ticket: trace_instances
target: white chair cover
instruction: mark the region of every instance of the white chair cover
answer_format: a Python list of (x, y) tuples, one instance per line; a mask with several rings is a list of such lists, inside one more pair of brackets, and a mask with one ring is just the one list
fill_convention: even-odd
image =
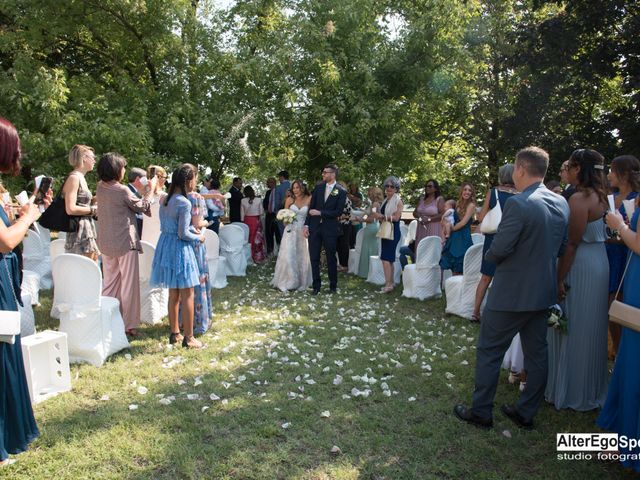
[[(374, 256), (370, 256), (370, 262), (368, 275), (366, 281), (378, 285), (384, 285), (385, 283), (384, 273), (381, 260), (379, 255)], [(402, 223), (400, 224), (401, 238), (397, 245), (394, 266), (394, 283), (397, 284), (401, 282), (402, 269), (399, 260), (399, 251), (402, 246), (404, 246), (404, 240), (409, 229)]]
[(229, 225), (235, 225), (243, 229), (244, 237), (244, 247), (243, 245), (245, 255), (247, 258), (247, 265), (254, 265), (252, 258), (251, 250), (251, 246), (249, 242), (249, 238), (250, 230), (248, 225), (242, 222), (233, 222)]
[(40, 288), (45, 289), (51, 289), (53, 285), (50, 259), (47, 249), (47, 255), (44, 254), (43, 245), (38, 233), (30, 229), (23, 240), (23, 259), (24, 263), (22, 268), (36, 272), (40, 275)]
[(36, 333), (35, 324), (35, 316), (32, 307), (32, 300), (30, 294), (26, 292), (22, 292), (21, 297), (24, 306), (18, 305), (20, 313), (20, 317), (21, 329), (20, 333), (23, 338), (27, 336), (32, 335)]
[(101, 272), (97, 264), (87, 257), (73, 254), (61, 254), (53, 262), (53, 274), (55, 283), (54, 300), (60, 312), (60, 331), (67, 333), (70, 362), (87, 362), (95, 366), (101, 366), (110, 355), (129, 346), (126, 336), (122, 317), (120, 313), (118, 299), (101, 296), (102, 284)]
[(416, 237), (417, 227), (418, 223), (417, 220), (412, 220), (409, 225), (407, 233), (405, 237), (404, 244), (405, 246), (409, 245), (412, 241), (414, 241)]
[(220, 245), (218, 235), (213, 231), (209, 229), (204, 229), (206, 254), (209, 270), (209, 277), (212, 288), (220, 289), (227, 287), (226, 268), (226, 260), (219, 255), (220, 251)]
[(58, 232), (57, 237), (59, 239), (67, 240), (66, 239), (66, 232)]
[(52, 241), (49, 246), (49, 255), (52, 262), (59, 255), (65, 253), (65, 247), (66, 239), (61, 239), (59, 238)]
[(470, 236), (472, 237), (472, 241), (474, 245), (479, 244), (483, 244), (484, 242), (484, 235), (481, 233), (474, 233)]
[(366, 225), (364, 225), (356, 234), (355, 248), (349, 250), (348, 265), (348, 273), (357, 275), (359, 267), (359, 262), (364, 232)]
[(473, 312), (475, 301), (475, 292), (481, 276), (480, 272), (483, 244), (477, 244), (470, 247), (465, 254), (463, 265), (463, 275), (453, 276), (447, 279), (445, 283), (446, 305), (445, 312), (457, 315), (464, 318), (471, 319)]
[(139, 256), (139, 271), (140, 287), (141, 309), (141, 322), (153, 325), (161, 323), (163, 318), (168, 315), (168, 302), (169, 296), (168, 289), (157, 287), (153, 288), (149, 285), (155, 248), (152, 244), (141, 240), (141, 244), (143, 252)]
[(44, 227), (37, 222), (34, 224), (34, 228), (39, 235), (43, 248), (43, 255), (48, 256), (49, 254), (49, 246), (51, 242), (51, 234), (50, 230)]
[(160, 199), (151, 204), (150, 209), (151, 216), (144, 216), (143, 221), (142, 236), (141, 240), (155, 247), (156, 246), (161, 233), (160, 226), (159, 212), (160, 204)]
[(429, 236), (423, 238), (418, 245), (416, 252), (416, 263), (406, 266), (402, 274), (403, 287), (403, 291), (402, 295), (409, 298), (416, 298), (422, 300), (441, 296), (441, 270), (439, 264), (442, 247), (440, 236)]
[(244, 246), (245, 236), (243, 229), (236, 225), (229, 224), (219, 231), (220, 249), (220, 255), (226, 259), (226, 274), (229, 276), (246, 276), (247, 260)]
[(39, 305), (40, 275), (35, 272), (28, 270), (23, 270), (23, 277), (21, 285), (21, 292), (29, 294), (31, 303), (33, 305)]

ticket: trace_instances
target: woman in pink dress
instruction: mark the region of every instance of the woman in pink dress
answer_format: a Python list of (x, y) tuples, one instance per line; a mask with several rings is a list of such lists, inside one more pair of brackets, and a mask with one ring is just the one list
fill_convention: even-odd
[(261, 216), (264, 212), (261, 198), (256, 196), (252, 186), (246, 186), (243, 191), (244, 197), (241, 202), (241, 218), (244, 223), (249, 226), (249, 243), (251, 247), (252, 258), (255, 263), (261, 263), (266, 259), (264, 244), (264, 238), (261, 221)]
[(418, 205), (413, 212), (413, 216), (417, 219), (418, 223), (415, 240), (415, 244), (416, 250), (421, 239), (428, 236), (438, 236), (443, 238), (441, 230), (440, 220), (444, 211), (444, 200), (441, 194), (438, 182), (433, 179), (429, 179), (425, 185), (425, 194), (420, 199)]

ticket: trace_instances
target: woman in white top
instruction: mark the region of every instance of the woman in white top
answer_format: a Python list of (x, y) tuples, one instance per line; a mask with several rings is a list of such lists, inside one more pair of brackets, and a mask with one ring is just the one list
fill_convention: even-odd
[(291, 187), (291, 195), (285, 200), (285, 207), (291, 210), (296, 214), (296, 218), (291, 224), (284, 227), (273, 279), (272, 286), (284, 292), (291, 290), (305, 290), (312, 285), (312, 273), (307, 240), (304, 236), (303, 229), (311, 200), (311, 196), (305, 184), (300, 180), (295, 180)]
[(264, 246), (264, 237), (262, 229), (261, 218), (264, 212), (261, 197), (256, 197), (255, 192), (251, 186), (246, 186), (243, 191), (244, 197), (241, 201), (241, 219), (249, 228), (249, 243), (251, 247), (252, 258), (255, 263), (262, 263), (266, 258)]

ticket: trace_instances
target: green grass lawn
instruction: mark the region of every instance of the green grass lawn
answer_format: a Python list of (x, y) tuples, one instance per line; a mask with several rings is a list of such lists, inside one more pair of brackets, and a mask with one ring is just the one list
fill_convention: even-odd
[[(338, 295), (297, 293), (283, 294), (268, 287), (274, 263), (249, 269), (247, 278), (231, 278), (227, 289), (214, 291), (215, 320), (211, 331), (202, 337), (207, 347), (200, 352), (168, 347), (168, 325), (143, 328), (144, 338), (132, 342), (131, 349), (111, 357), (101, 368), (72, 364), (73, 390), (34, 407), (41, 435), (15, 465), (0, 471), (0, 477), (13, 479), (148, 478), (318, 479), (535, 478), (632, 478), (631, 474), (616, 463), (556, 460), (556, 432), (594, 432), (596, 413), (557, 412), (545, 403), (537, 416), (535, 431), (520, 431), (495, 408), (495, 428), (487, 432), (459, 422), (451, 412), (455, 403), (471, 401), (478, 327), (461, 318), (445, 316), (443, 300), (421, 302), (400, 297), (400, 289), (389, 295), (378, 294), (378, 288), (352, 276), (340, 275)], [(38, 330), (58, 327), (49, 317), (50, 295), (43, 294), (36, 312)], [(508, 384), (506, 372), (502, 373), (495, 406), (516, 401), (518, 388)], [(330, 453), (335, 445), (341, 452)]]

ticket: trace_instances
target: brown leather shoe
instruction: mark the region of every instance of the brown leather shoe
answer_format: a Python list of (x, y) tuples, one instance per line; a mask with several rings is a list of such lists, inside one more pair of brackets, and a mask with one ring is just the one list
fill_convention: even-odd
[(182, 341), (182, 346), (189, 349), (201, 349), (203, 346), (203, 344), (193, 336), (185, 336)]

